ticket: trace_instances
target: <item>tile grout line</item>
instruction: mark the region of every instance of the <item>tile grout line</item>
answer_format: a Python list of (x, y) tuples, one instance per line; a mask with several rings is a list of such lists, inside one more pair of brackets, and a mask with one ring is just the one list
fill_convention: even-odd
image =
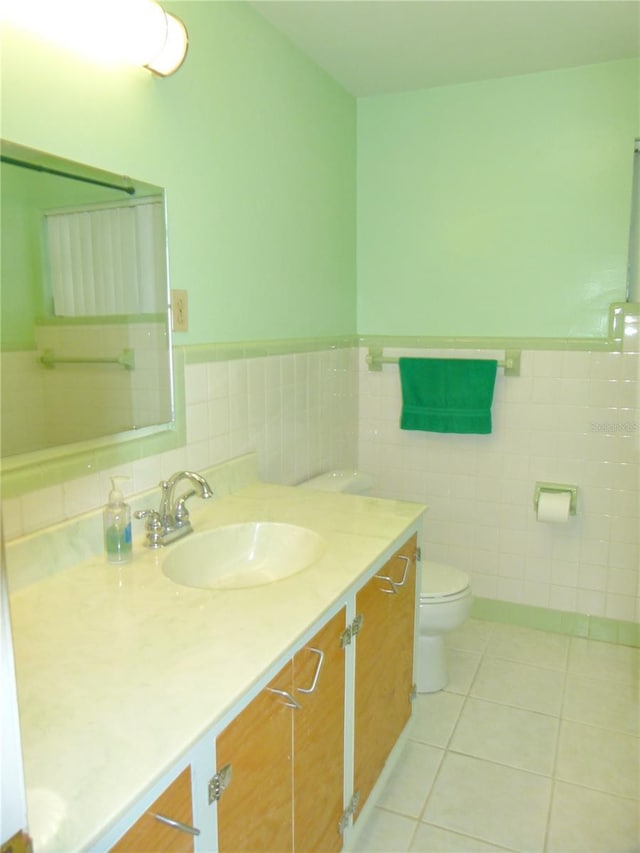
[(567, 645), (564, 670), (564, 676), (561, 700), (558, 717), (558, 723), (555, 741), (555, 746), (550, 778), (551, 779), (550, 794), (545, 831), (543, 850), (551, 852), (549, 845), (550, 841), (551, 823), (556, 792), (557, 782), (557, 767), (559, 752), (560, 740), (564, 716), (569, 670), (569, 664), (571, 653), (573, 638), (569, 638)]
[[(451, 744), (464, 710), (470, 698), (473, 684), (476, 679), (486, 652), (486, 645), (479, 656), (479, 660), (472, 678), (463, 696), (464, 697), (445, 745), (442, 749), (442, 756), (428, 793), (422, 808), (416, 820), (416, 824), (408, 850), (410, 851), (412, 843), (421, 824), (429, 825), (423, 818), (428, 807), (429, 803), (447, 756), (451, 750)], [(453, 691), (448, 691), (453, 695), (462, 695)], [(445, 827), (441, 827), (449, 831), (453, 831)], [(429, 824), (436, 826), (438, 824)], [(493, 633), (493, 629), (489, 633)], [(446, 692), (446, 685), (444, 689)]]
[[(381, 811), (402, 817), (410, 822), (407, 828), (408, 841), (403, 849), (408, 852), (413, 849), (421, 826), (434, 828), (459, 837), (459, 846), (454, 849), (463, 850), (472, 840), (484, 844), (492, 844), (495, 848), (507, 851), (511, 849), (491, 840), (437, 823), (428, 822), (424, 819), (438, 782), (441, 778), (445, 762), (450, 755), (460, 755), (515, 769), (550, 780), (542, 846), (539, 852), (557, 853), (551, 846), (552, 819), (558, 821), (559, 814), (554, 811), (559, 785), (563, 780), (557, 778), (562, 730), (567, 719), (565, 716), (570, 698), (569, 691), (571, 675), (588, 680), (604, 681), (604, 678), (590, 678), (582, 673), (579, 665), (577, 672), (572, 669), (572, 649), (584, 638), (568, 638), (565, 646), (563, 665), (554, 667), (533, 663), (529, 660), (517, 660), (509, 662), (556, 671), (562, 673), (561, 690), (556, 695), (557, 703), (555, 711), (539, 711), (508, 704), (480, 696), (476, 697), (472, 696), (473, 689), (478, 680), (483, 663), (487, 660), (496, 658), (490, 652), (491, 636), (495, 634), (495, 625), (484, 639), (484, 648), (479, 642), (473, 654), (475, 660), (475, 669), (467, 682), (468, 672), (460, 683), (460, 690), (454, 690), (445, 688), (444, 692), (460, 697), (460, 705), (450, 717), (451, 728), (447, 736), (441, 740), (443, 745), (437, 745), (421, 740), (413, 740), (417, 744), (423, 744), (441, 752), (436, 772), (433, 776), (422, 806), (416, 818), (390, 808), (379, 807)], [(453, 749), (452, 744), (465, 711), (474, 699), (556, 719), (556, 730), (552, 748), (552, 758), (550, 769), (546, 773), (512, 765)], [(635, 797), (621, 794), (577, 782), (567, 784), (585, 790), (606, 794), (619, 800), (640, 801)], [(581, 722), (578, 715), (577, 723), (604, 731), (619, 731), (604, 724)], [(466, 641), (458, 651), (470, 656), (470, 645)], [(540, 817), (544, 820), (545, 816), (543, 801)], [(550, 657), (546, 653), (543, 657), (547, 662)], [(555, 833), (563, 828), (558, 824)], [(615, 687), (615, 682), (611, 681), (611, 688)], [(619, 734), (629, 734), (623, 730)], [(636, 734), (636, 743), (640, 740)], [(581, 665), (581, 659), (576, 664)], [(461, 675), (466, 672), (463, 668)]]

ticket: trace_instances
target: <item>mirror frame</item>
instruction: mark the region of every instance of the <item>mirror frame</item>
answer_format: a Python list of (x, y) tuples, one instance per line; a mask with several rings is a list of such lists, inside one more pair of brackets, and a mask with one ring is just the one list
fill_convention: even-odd
[[(166, 423), (106, 436), (86, 441), (72, 443), (0, 459), (1, 499), (18, 497), (24, 494), (112, 468), (116, 466), (184, 446), (186, 442), (184, 385), (184, 358), (174, 350), (170, 320), (168, 315), (169, 353), (169, 367), (173, 404), (172, 420)], [(2, 154), (17, 159), (26, 159), (44, 169), (66, 169), (79, 178), (131, 186), (135, 181), (84, 164), (78, 163), (6, 140), (1, 139)], [(170, 293), (169, 271), (167, 262), (167, 288)], [(166, 208), (166, 190), (162, 189), (163, 194)]]

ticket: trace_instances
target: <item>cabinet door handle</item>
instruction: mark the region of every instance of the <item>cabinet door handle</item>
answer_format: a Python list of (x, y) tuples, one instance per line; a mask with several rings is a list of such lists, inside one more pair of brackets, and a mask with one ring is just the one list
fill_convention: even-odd
[(410, 558), (403, 555), (399, 555), (398, 559), (405, 561), (404, 571), (402, 580), (398, 582), (393, 580), (388, 576), (378, 575), (374, 576), (378, 579), (386, 581), (391, 585), (391, 589), (382, 589), (381, 592), (388, 594), (397, 594), (399, 588), (403, 587), (406, 583), (411, 562)]
[(301, 709), (302, 707), (300, 703), (288, 692), (280, 689), (272, 688), (266, 688), (268, 692), (270, 692), (282, 696), (288, 700), (284, 704), (288, 707), (296, 709)]
[(160, 814), (149, 812), (149, 814), (157, 820), (178, 830), (197, 837), (200, 833), (199, 829), (179, 821), (170, 818)]
[(299, 693), (311, 694), (315, 691), (324, 660), (324, 654), (322, 650), (311, 647), (307, 647), (307, 651), (313, 652), (319, 656), (319, 658), (314, 676), (310, 688), (296, 688)]

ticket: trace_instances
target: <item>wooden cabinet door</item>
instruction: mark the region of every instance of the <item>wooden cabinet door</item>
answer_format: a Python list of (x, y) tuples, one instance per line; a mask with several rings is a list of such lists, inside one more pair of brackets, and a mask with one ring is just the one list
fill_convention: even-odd
[(331, 853), (342, 849), (342, 836), (338, 829), (343, 810), (345, 702), (345, 652), (341, 645), (341, 637), (344, 631), (346, 611), (343, 607), (294, 657), (294, 694), (301, 707), (293, 715), (294, 739), (294, 853)]
[(354, 820), (369, 795), (389, 755), (411, 714), (415, 613), (416, 554), (417, 538), (415, 534), (356, 595), (356, 612), (364, 617), (362, 627), (356, 638), (354, 778), (354, 787), (360, 797)]
[(227, 764), (231, 765), (231, 780), (217, 804), (218, 828), (218, 844), (220, 853), (255, 853), (259, 851), (271, 851), (285, 853), (292, 850), (292, 709), (286, 705), (287, 699), (272, 690), (280, 690), (292, 695), (292, 662), (288, 662), (278, 674), (229, 725), (216, 739), (216, 754), (218, 771)]
[(194, 836), (160, 821), (153, 814), (161, 815), (189, 826), (193, 824), (192, 813), (191, 782), (190, 767), (187, 767), (139, 819), (111, 849), (111, 853), (194, 853)]

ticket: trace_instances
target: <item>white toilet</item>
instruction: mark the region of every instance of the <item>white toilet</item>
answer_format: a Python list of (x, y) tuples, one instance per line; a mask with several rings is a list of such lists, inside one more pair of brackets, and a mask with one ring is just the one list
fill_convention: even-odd
[[(449, 565), (427, 562), (422, 565), (420, 604), (420, 624), (417, 687), (419, 693), (435, 692), (444, 688), (448, 681), (444, 634), (461, 626), (469, 615), (472, 598), (469, 577), (463, 572)], [(322, 491), (367, 494), (375, 483), (371, 475), (352, 469), (341, 469), (327, 472), (300, 483), (301, 487), (317, 489)]]
[(448, 671), (444, 638), (444, 634), (461, 626), (469, 615), (472, 598), (469, 576), (453, 566), (427, 561), (422, 565), (420, 603), (420, 626), (417, 689), (419, 693), (429, 693), (438, 691), (444, 688), (448, 682)]

